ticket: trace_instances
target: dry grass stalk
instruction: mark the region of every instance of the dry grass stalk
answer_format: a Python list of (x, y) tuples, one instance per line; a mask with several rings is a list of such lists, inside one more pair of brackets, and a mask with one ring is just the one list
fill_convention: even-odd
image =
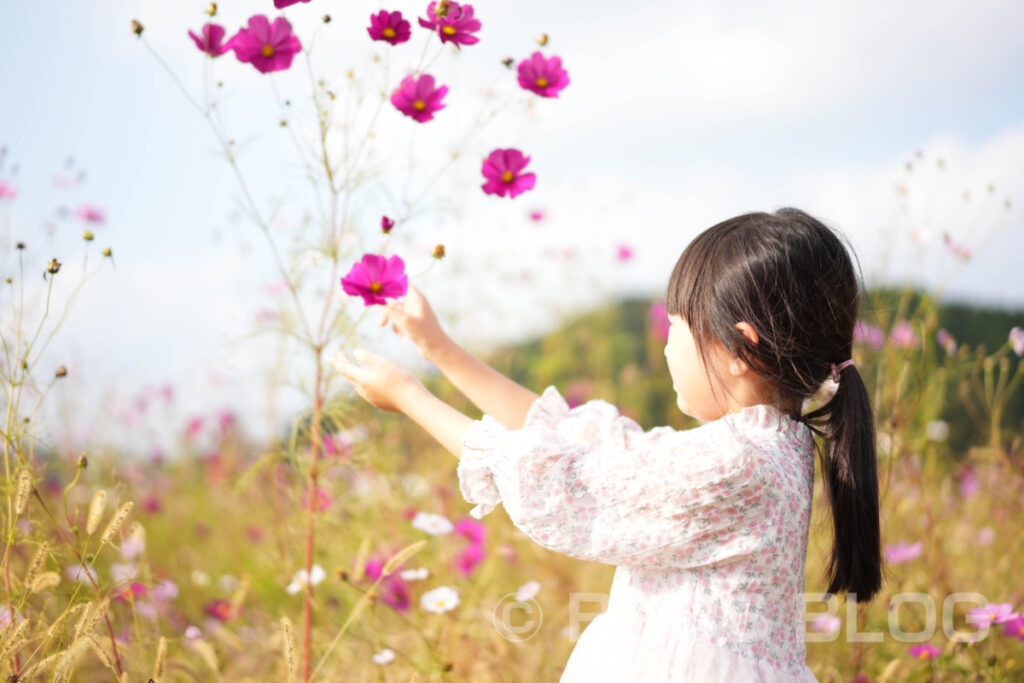
[(122, 505), (105, 529), (101, 537), (101, 543), (107, 543), (117, 531), (130, 513), (134, 505), (133, 501), (129, 501)]
[(86, 528), (87, 534), (91, 535), (98, 527), (105, 510), (106, 496), (105, 491), (101, 489), (96, 491), (90, 504)]
[(158, 683), (159, 679), (163, 674), (166, 662), (167, 644), (167, 640), (165, 636), (161, 636), (158, 642), (157, 651), (153, 667), (153, 672), (151, 677), (155, 683)]
[(26, 509), (31, 491), (32, 484), (31, 479), (31, 475), (28, 470), (22, 470), (19, 475), (15, 503), (16, 514), (21, 515)]
[(295, 651), (291, 623), (287, 616), (282, 616), (280, 622), (283, 634), (283, 644), (285, 660), (288, 672), (288, 677), (289, 683), (295, 683)]

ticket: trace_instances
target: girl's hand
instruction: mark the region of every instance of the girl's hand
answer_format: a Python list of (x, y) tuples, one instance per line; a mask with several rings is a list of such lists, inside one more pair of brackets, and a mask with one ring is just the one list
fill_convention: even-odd
[(450, 341), (426, 299), (413, 285), (409, 283), (405, 299), (393, 301), (385, 306), (380, 325), (384, 326), (391, 319), (393, 331), (409, 339), (424, 358), (428, 359)]
[(419, 392), (427, 392), (425, 386), (409, 372), (389, 359), (364, 349), (359, 348), (353, 352), (353, 356), (367, 365), (363, 366), (352, 361), (344, 351), (340, 351), (337, 355), (328, 359), (337, 370), (351, 382), (359, 395), (376, 407), (389, 412), (404, 412), (403, 406)]

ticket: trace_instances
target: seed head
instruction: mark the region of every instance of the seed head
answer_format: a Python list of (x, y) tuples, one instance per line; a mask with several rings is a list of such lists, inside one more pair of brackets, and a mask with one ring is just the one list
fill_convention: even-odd
[(54, 257), (51, 261), (47, 268), (48, 271), (52, 274), (57, 274), (61, 267), (61, 263)]
[(67, 376), (67, 371), (66, 367), (62, 365), (57, 369), (55, 374), (56, 378), (62, 378)]
[(112, 251), (110, 247), (105, 247), (102, 251), (103, 256), (106, 257), (111, 257), (112, 255)]
[(435, 248), (433, 253), (433, 257), (437, 259), (442, 259), (445, 255), (445, 248), (443, 244), (438, 244)]
[(94, 234), (90, 231), (89, 230), (85, 230), (83, 234), (83, 239), (86, 241), (92, 241), (94, 238)]
[(87, 519), (86, 530), (88, 534), (94, 533), (102, 518), (105, 507), (106, 495), (105, 491), (101, 489), (95, 492), (91, 502)]
[(133, 32), (137, 37), (141, 37), (144, 29), (143, 25), (137, 20), (133, 19), (131, 23)]
[(217, 12), (217, 3), (211, 2), (205, 12), (211, 17), (215, 16)]

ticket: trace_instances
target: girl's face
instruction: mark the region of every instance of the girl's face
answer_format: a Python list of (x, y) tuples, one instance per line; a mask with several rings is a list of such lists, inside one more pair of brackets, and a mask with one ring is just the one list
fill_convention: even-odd
[[(668, 366), (677, 396), (677, 405), (682, 412), (703, 422), (713, 421), (722, 416), (725, 412), (716, 402), (711, 383), (714, 381), (701, 361), (694, 339), (686, 322), (679, 315), (668, 315), (670, 326), (665, 351)], [(719, 374), (725, 379), (729, 379), (729, 373), (725, 370), (728, 357), (727, 351), (716, 343), (712, 348), (712, 358), (720, 369)], [(719, 398), (724, 408), (728, 398), (723, 389), (718, 387)]]

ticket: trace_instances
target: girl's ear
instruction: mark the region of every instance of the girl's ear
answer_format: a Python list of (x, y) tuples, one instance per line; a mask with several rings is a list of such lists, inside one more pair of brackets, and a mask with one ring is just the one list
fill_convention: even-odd
[[(748, 364), (738, 358), (732, 357), (729, 363), (729, 371), (731, 375), (738, 376), (746, 373), (750, 369)], [(739, 322), (734, 326), (741, 331), (747, 339), (756, 345), (759, 341), (759, 337), (756, 331), (748, 322)]]

